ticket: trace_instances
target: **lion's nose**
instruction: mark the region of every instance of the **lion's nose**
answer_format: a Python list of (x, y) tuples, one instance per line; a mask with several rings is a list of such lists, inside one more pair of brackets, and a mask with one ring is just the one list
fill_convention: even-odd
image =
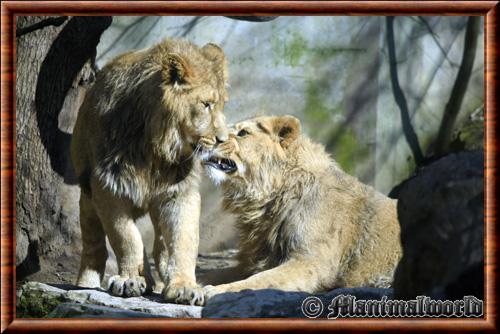
[(216, 139), (217, 143), (222, 143), (228, 140), (228, 133), (226, 129), (220, 129), (216, 135)]
[(224, 142), (228, 140), (228, 135), (226, 134), (222, 134), (224, 135), (217, 135), (216, 138), (216, 142), (219, 144)]

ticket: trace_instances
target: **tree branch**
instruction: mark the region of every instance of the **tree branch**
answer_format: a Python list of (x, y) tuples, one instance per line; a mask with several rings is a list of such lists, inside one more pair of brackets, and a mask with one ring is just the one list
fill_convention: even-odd
[(226, 16), (227, 18), (231, 18), (231, 19), (247, 21), (254, 22), (266, 22), (271, 21), (277, 18), (277, 16)]
[(411, 123), (407, 102), (404, 94), (400, 86), (397, 71), (397, 63), (395, 49), (393, 25), (394, 17), (386, 17), (386, 27), (390, 73), (392, 88), (395, 100), (400, 110), (403, 132), (414, 157), (414, 159), (417, 165), (421, 165), (424, 159), (419, 143), (418, 138)]
[(59, 26), (63, 24), (68, 18), (67, 16), (63, 16), (59, 17), (51, 17), (36, 23), (32, 25), (27, 27), (19, 28), (16, 31), (16, 37), (19, 37), (34, 31), (42, 29), (48, 26)]
[(181, 37), (185, 37), (190, 33), (203, 17), (201, 16), (197, 16), (188, 22), (185, 26), (185, 30), (181, 35)]
[(468, 20), (466, 30), (463, 51), (463, 55), (459, 70), (447, 104), (446, 105), (435, 144), (434, 155), (442, 155), (447, 151), (455, 122), (465, 95), (466, 90), (471, 77), (476, 51), (479, 30), (480, 16), (471, 16)]
[(423, 24), (430, 34), (435, 43), (436, 44), (446, 60), (448, 61), (451, 66), (459, 67), (457, 66), (459, 65), (454, 62), (448, 57), (448, 53), (441, 44), (438, 39), (438, 37), (436, 33), (435, 33), (433, 29), (424, 17), (420, 16), (418, 18), (421, 23)]

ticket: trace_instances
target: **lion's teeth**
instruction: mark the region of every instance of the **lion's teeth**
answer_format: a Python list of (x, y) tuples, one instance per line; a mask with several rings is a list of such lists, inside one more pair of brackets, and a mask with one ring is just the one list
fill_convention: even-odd
[(221, 159), (218, 159), (218, 163), (220, 166), (221, 162)]

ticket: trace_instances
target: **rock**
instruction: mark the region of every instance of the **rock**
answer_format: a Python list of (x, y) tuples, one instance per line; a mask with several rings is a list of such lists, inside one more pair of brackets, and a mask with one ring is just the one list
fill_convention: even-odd
[(37, 318), (44, 317), (54, 309), (58, 305), (63, 302), (63, 297), (64, 290), (40, 283), (32, 282), (28, 282), (16, 291), (16, 316), (20, 318)]
[(201, 314), (201, 307), (175, 304), (162, 303), (162, 299), (160, 295), (156, 294), (149, 296), (127, 298), (115, 297), (108, 294), (109, 293), (93, 290), (76, 290), (72, 291), (68, 291), (65, 296), (67, 300), (78, 302), (84, 304), (88, 304), (112, 307), (124, 310), (128, 310), (141, 312), (154, 315), (160, 315), (172, 318), (199, 318)]
[[(312, 295), (302, 292), (288, 292), (272, 289), (265, 289), (261, 290), (246, 290), (236, 293), (225, 293), (212, 297), (207, 303), (202, 312), (202, 317), (211, 318), (263, 318), (282, 317), (305, 318), (302, 308), (303, 300)], [(370, 288), (342, 288), (323, 294), (315, 295), (321, 300), (323, 307), (323, 311), (319, 317), (325, 317), (329, 314), (328, 306), (334, 297), (341, 295), (349, 295), (354, 296), (358, 299), (373, 300), (380, 300), (383, 296), (392, 297), (392, 289)]]
[[(253, 318), (282, 317), (305, 317), (301, 310), (303, 301), (311, 295), (301, 292), (287, 292), (273, 289), (257, 290), (247, 290), (237, 293), (227, 293), (216, 296), (210, 299), (206, 307), (161, 303), (161, 295), (155, 294), (149, 296), (129, 298), (114, 297), (105, 292), (92, 289), (83, 289), (66, 285), (53, 286), (36, 282), (26, 282), (17, 292), (17, 318), (172, 318), (198, 318), (202, 317), (215, 318), (231, 317), (236, 318), (248, 317)], [(327, 293), (318, 295), (324, 306), (322, 317), (326, 317), (329, 312), (328, 306), (334, 297), (341, 295), (351, 295), (359, 299), (381, 299), (384, 295), (391, 299), (392, 289), (368, 288), (353, 288), (351, 289), (337, 289)]]
[(110, 318), (155, 318), (164, 317), (166, 316), (148, 314), (146, 313), (126, 310), (122, 310), (111, 307), (107, 307), (89, 304), (67, 303), (61, 303), (51, 313), (47, 315), (47, 318), (103, 318), (101, 317)]
[[(159, 294), (163, 286), (155, 270), (153, 270), (156, 282), (154, 294), (140, 299), (133, 298), (125, 299), (111, 296), (103, 290), (84, 290), (69, 284), (75, 281), (78, 270), (79, 260), (72, 257), (61, 257), (51, 265), (57, 270), (53, 272), (42, 271), (30, 276), (34, 280), (49, 283), (45, 284), (32, 281), (27, 283), (18, 282), (17, 292), (18, 296), (17, 311), (19, 317), (39, 317), (54, 316), (49, 314), (62, 303), (75, 303), (86, 306), (78, 309), (73, 305), (65, 305), (56, 311), (57, 316), (86, 314), (86, 310), (90, 311), (89, 316), (96, 312), (101, 312), (102, 308), (94, 309), (90, 307), (94, 305), (120, 310), (113, 313), (113, 316), (127, 315), (126, 311), (141, 312), (142, 316), (183, 317), (201, 317), (201, 308), (180, 305), (163, 303)], [(200, 254), (197, 262), (196, 275), (199, 281), (205, 284), (218, 284), (233, 281), (239, 278), (236, 274), (242, 274), (236, 269), (237, 262), (235, 258), (237, 250), (232, 249), (222, 251)], [(107, 269), (104, 282), (109, 277), (110, 273)], [(41, 266), (47, 268), (46, 263), (42, 260)], [(150, 265), (154, 269), (154, 262), (151, 258)], [(109, 263), (108, 259), (108, 269), (110, 269)]]
[[(157, 294), (153, 294), (149, 296), (126, 298), (111, 296), (107, 292), (90, 289), (84, 289), (66, 286), (54, 287), (46, 284), (35, 282), (27, 282), (18, 291), (17, 296), (18, 300), (17, 305), (17, 317), (59, 317), (63, 315), (71, 316), (84, 317), (90, 316), (95, 317), (99, 315), (102, 317), (135, 317), (135, 316), (146, 317), (191, 318), (199, 318), (201, 315), (201, 307), (195, 306), (161, 303), (161, 296)], [(105, 310), (113, 309), (113, 312), (108, 314)], [(78, 308), (72, 304), (82, 305)], [(90, 313), (85, 313), (85, 309)]]
[(484, 257), (484, 244), (483, 240), (484, 218), (484, 156), (481, 150), (448, 155), (418, 170), (415, 176), (404, 182), (398, 189), (398, 215), (401, 226), (401, 236), (403, 251), (403, 256), (396, 270), (393, 286), (396, 299), (411, 299), (419, 295), (427, 295), (435, 298), (462, 299), (464, 295), (473, 295), (478, 298), (483, 299)]
[(197, 259), (196, 276), (198, 282), (203, 285), (215, 285), (227, 283), (245, 278), (241, 270), (238, 266), (238, 262), (236, 258), (238, 251), (235, 249), (228, 249), (223, 251), (200, 254)]
[(461, 124), (456, 126), (456, 130), (451, 141), (450, 146), (450, 150), (454, 152), (462, 151), (467, 150), (476, 150), (483, 149), (484, 145), (484, 132), (485, 128), (484, 123), (484, 105), (477, 109)]

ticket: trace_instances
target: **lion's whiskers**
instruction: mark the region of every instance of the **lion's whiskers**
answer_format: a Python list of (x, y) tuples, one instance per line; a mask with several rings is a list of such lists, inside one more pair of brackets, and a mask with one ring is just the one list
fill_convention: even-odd
[(180, 162), (183, 163), (189, 160), (198, 154), (199, 152), (202, 148), (200, 144), (197, 144), (194, 150), (193, 151), (187, 158)]

